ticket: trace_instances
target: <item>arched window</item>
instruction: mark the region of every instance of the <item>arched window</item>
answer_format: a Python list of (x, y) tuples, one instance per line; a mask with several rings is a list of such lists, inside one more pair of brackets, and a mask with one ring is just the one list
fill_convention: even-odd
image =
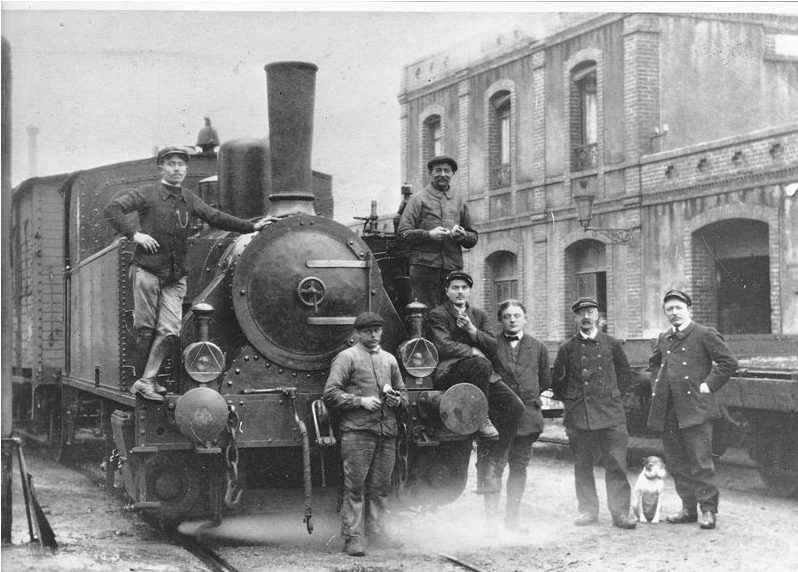
[(489, 124), (490, 174), (490, 187), (494, 189), (509, 186), (511, 181), (511, 96), (509, 91), (504, 90), (498, 92), (491, 97), (489, 109), (491, 116)]
[(518, 297), (518, 288), (517, 257), (514, 253), (507, 251), (499, 251), (490, 255), (486, 260), (486, 266), (488, 282), (490, 285), (487, 292), (487, 307), (491, 309), (496, 308), (498, 304), (507, 299)]
[(587, 61), (580, 64), (571, 71), (571, 106), (570, 110), (571, 122), (570, 128), (571, 138), (571, 166), (573, 171), (577, 171), (597, 167), (598, 152), (598, 106), (596, 65), (595, 61)]
[(607, 288), (606, 251), (604, 243), (590, 239), (586, 239), (575, 242), (566, 249), (565, 263), (566, 289), (565, 287), (566, 324), (572, 324), (570, 306), (575, 299), (582, 297), (591, 297), (597, 300), (600, 312), (607, 313)]
[(438, 115), (433, 115), (424, 120), (424, 131), (423, 135), (424, 141), (424, 156), (430, 158), (443, 154), (442, 139), (442, 132), (441, 117)]

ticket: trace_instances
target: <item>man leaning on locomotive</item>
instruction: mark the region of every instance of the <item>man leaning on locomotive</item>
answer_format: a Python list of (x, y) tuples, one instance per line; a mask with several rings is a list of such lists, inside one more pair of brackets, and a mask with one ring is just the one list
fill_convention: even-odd
[[(151, 401), (162, 401), (167, 390), (157, 382), (156, 377), (175, 340), (179, 337), (182, 323), (182, 304), (187, 288), (186, 258), (189, 234), (193, 231), (194, 219), (198, 218), (217, 228), (244, 233), (259, 231), (272, 221), (271, 217), (251, 222), (220, 211), (206, 204), (192, 191), (183, 187), (190, 155), (184, 147), (170, 146), (160, 150), (155, 159), (161, 179), (155, 183), (122, 191), (110, 201), (104, 210), (104, 217), (118, 233), (134, 242), (136, 246), (131, 268), (134, 284), (134, 323), (140, 349), (147, 359), (140, 377), (130, 388), (131, 392)], [(131, 221), (127, 216), (130, 212), (138, 212), (138, 224)]]

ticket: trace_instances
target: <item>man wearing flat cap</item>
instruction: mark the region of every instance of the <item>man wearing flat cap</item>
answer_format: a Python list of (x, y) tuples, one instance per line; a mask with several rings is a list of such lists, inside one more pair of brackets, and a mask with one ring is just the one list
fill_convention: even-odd
[(628, 437), (622, 395), (631, 388), (632, 376), (629, 364), (620, 341), (598, 329), (599, 311), (596, 299), (580, 298), (571, 305), (574, 320), (578, 327), (578, 332), (560, 345), (553, 369), (552, 388), (555, 398), (564, 402), (564, 426), (574, 458), (575, 484), (579, 513), (574, 523), (581, 526), (597, 522), (599, 506), (593, 469), (596, 451), (601, 453), (601, 461), (604, 467), (608, 506), (614, 526), (624, 529), (634, 529), (637, 521), (629, 514), (631, 489), (626, 474), (626, 456)]
[[(649, 371), (652, 377), (652, 394), (648, 425), (650, 429), (661, 432), (666, 463), (682, 503), (681, 510), (667, 518), (667, 522), (677, 524), (699, 522), (700, 529), (715, 529), (719, 496), (712, 454), (712, 421), (720, 417), (719, 406), (715, 394), (737, 370), (738, 362), (716, 329), (692, 321), (692, 301), (689, 295), (679, 290), (669, 290), (663, 298), (663, 310), (671, 325), (666, 332), (660, 333), (649, 359)], [(697, 505), (701, 512), (700, 520)]]
[[(136, 246), (131, 268), (135, 267), (133, 290), (134, 296), (134, 321), (140, 353), (147, 358), (139, 379), (131, 386), (130, 391), (152, 401), (162, 401), (166, 389), (157, 382), (156, 377), (175, 340), (179, 338), (182, 322), (182, 305), (186, 290), (186, 258), (189, 235), (194, 232), (195, 219), (199, 218), (220, 229), (245, 233), (256, 232), (269, 223), (269, 218), (251, 222), (220, 211), (206, 204), (192, 191), (181, 186), (188, 172), (189, 151), (182, 147), (170, 146), (160, 150), (155, 159), (161, 177), (158, 183), (122, 191), (113, 198), (104, 210), (104, 217), (118, 233), (134, 242)], [(138, 213), (138, 221), (130, 220), (127, 215), (134, 211)]]
[(391, 477), (395, 461), (398, 426), (395, 410), (407, 407), (408, 398), (397, 361), (393, 355), (379, 348), (385, 322), (381, 316), (372, 312), (364, 312), (357, 317), (354, 326), (360, 338), (357, 344), (340, 352), (333, 360), (323, 394), (325, 405), (340, 416), (341, 449), (344, 477), (344, 490), (341, 510), (342, 536), (345, 542), (344, 551), (350, 556), (364, 556), (365, 549), (361, 541), (361, 521), (370, 548), (398, 548), (402, 544), (386, 534), (384, 519), (391, 487)]
[(423, 303), (430, 309), (446, 300), (443, 294), (445, 277), (450, 271), (463, 269), (462, 248), (472, 248), (477, 244), (478, 234), (473, 228), (465, 197), (451, 188), (450, 183), (458, 168), (456, 161), (448, 156), (436, 156), (427, 163), (430, 178), (430, 182), (422, 191), (411, 196), (402, 214), (397, 230), (398, 237), (410, 244), (410, 278), (411, 298)]
[(484, 393), (488, 402), (488, 415), (478, 432), (478, 437), (487, 442), (485, 455), (480, 458), (480, 470), (481, 480), (476, 491), (481, 494), (489, 494), (501, 491), (499, 479), (502, 460), (507, 454), (524, 412), (524, 405), (520, 398), (494, 373), (491, 361), (496, 355), (497, 345), (488, 316), (483, 310), (473, 307), (469, 302), (473, 279), (468, 273), (457, 270), (449, 273), (445, 279), (446, 302), (433, 308), (428, 315), (428, 325), (431, 339), (438, 352), (440, 361), (434, 374), (434, 387), (442, 392), (459, 383), (471, 383)]

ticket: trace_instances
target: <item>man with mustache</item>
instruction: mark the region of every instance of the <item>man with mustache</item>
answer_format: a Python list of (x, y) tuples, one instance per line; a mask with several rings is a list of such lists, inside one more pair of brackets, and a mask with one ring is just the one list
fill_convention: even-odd
[[(670, 290), (664, 296), (663, 309), (672, 327), (667, 331), (660, 334), (649, 359), (649, 371), (652, 376), (652, 399), (648, 422), (648, 428), (661, 432), (666, 461), (682, 503), (682, 509), (675, 514), (667, 517), (667, 522), (677, 524), (698, 522), (701, 529), (715, 529), (719, 495), (711, 449), (712, 421), (720, 417), (719, 406), (715, 394), (737, 370), (738, 362), (718, 332), (713, 328), (692, 321), (692, 302), (689, 295), (679, 290)], [(697, 504), (702, 513), (699, 521)]]
[(637, 521), (629, 514), (631, 489), (626, 474), (626, 454), (628, 439), (622, 396), (631, 386), (631, 370), (620, 341), (597, 329), (599, 314), (597, 301), (591, 298), (581, 298), (572, 303), (571, 310), (579, 331), (560, 346), (553, 369), (552, 388), (555, 398), (564, 402), (564, 423), (570, 447), (574, 456), (574, 472), (579, 514), (573, 523), (582, 526), (597, 522), (599, 506), (593, 470), (596, 452), (601, 452), (601, 462), (604, 466), (608, 505), (614, 526), (624, 529), (634, 529)]
[(448, 156), (436, 156), (427, 163), (430, 182), (422, 191), (411, 196), (402, 214), (397, 230), (398, 237), (410, 245), (409, 271), (411, 298), (423, 303), (430, 309), (445, 301), (443, 294), (445, 277), (450, 271), (463, 269), (462, 248), (473, 248), (478, 240), (478, 234), (473, 228), (465, 197), (451, 188), (450, 183), (458, 168), (456, 161)]
[[(131, 385), (130, 392), (151, 401), (162, 402), (167, 391), (157, 380), (162, 363), (169, 356), (173, 345), (179, 337), (182, 325), (182, 306), (186, 290), (188, 237), (193, 233), (198, 218), (219, 229), (244, 233), (259, 231), (275, 219), (267, 217), (254, 222), (242, 219), (209, 206), (194, 192), (182, 186), (188, 171), (189, 153), (184, 147), (168, 146), (158, 152), (155, 160), (161, 179), (156, 183), (125, 190), (114, 196), (104, 210), (104, 217), (115, 230), (136, 245), (131, 269), (134, 298), (134, 321), (140, 353), (147, 357), (139, 379)], [(126, 215), (137, 211), (138, 219), (133, 221)]]

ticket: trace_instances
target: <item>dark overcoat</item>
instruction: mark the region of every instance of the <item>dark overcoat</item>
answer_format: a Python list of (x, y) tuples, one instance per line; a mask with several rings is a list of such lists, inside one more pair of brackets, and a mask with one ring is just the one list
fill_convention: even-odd
[[(665, 424), (668, 395), (672, 395), (673, 403), (680, 428), (691, 427), (720, 417), (718, 402), (715, 394), (737, 370), (738, 362), (718, 332), (714, 328), (690, 322), (684, 330), (675, 333), (671, 330), (660, 334), (649, 359), (649, 371), (651, 375), (652, 396), (648, 422), (648, 428), (662, 432)], [(702, 382), (707, 384), (712, 393), (700, 393), (699, 388)]]
[(565, 410), (564, 415), (564, 426), (585, 430), (602, 429), (626, 424), (626, 420), (622, 397), (631, 387), (631, 370), (621, 342), (609, 335), (599, 331), (594, 339), (585, 339), (578, 333), (561, 344), (555, 362), (552, 378), (552, 389), (556, 399), (563, 401)]
[(524, 404), (524, 411), (516, 435), (525, 436), (534, 433), (543, 433), (544, 420), (541, 409), (542, 405), (539, 393), (549, 388), (551, 384), (548, 355), (545, 345), (525, 332), (518, 344), (515, 361), (513, 358), (513, 349), (508, 339), (501, 334), (496, 337), (496, 355), (492, 361), (494, 370), (509, 387), (517, 394)]

